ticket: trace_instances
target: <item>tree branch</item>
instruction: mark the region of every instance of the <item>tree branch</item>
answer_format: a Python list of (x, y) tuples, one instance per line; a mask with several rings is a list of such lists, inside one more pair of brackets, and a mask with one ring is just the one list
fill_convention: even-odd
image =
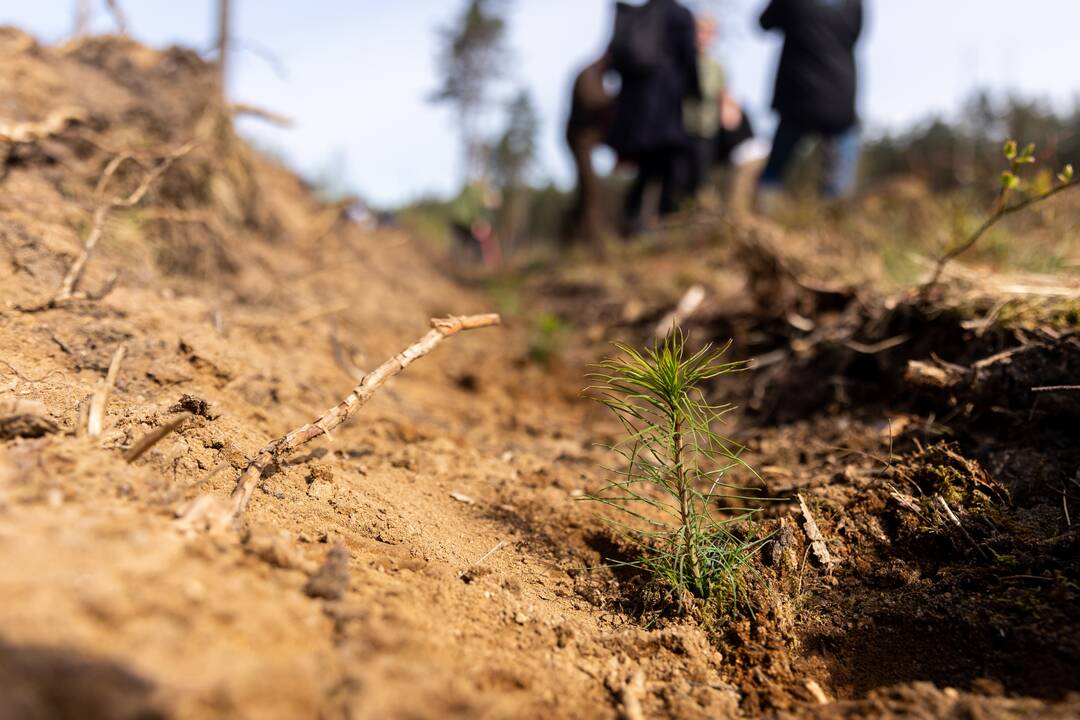
[[(243, 514), (263, 473), (274, 464), (303, 445), (320, 436), (329, 436), (331, 431), (353, 417), (383, 384), (406, 369), (410, 364), (433, 351), (444, 340), (462, 331), (499, 325), (501, 320), (497, 314), (450, 317), (431, 320), (432, 329), (419, 340), (363, 377), (350, 394), (335, 406), (313, 421), (295, 429), (265, 446), (242, 473), (232, 495), (227, 520), (235, 520)], [(215, 511), (210, 502), (197, 499), (179, 514), (183, 523), (191, 525), (210, 520), (221, 522), (225, 518), (208, 518)]]
[(1004, 205), (1004, 192), (999, 198), (995, 212), (964, 242), (948, 251), (937, 260), (931, 279), (923, 287), (924, 291), (934, 286), (938, 283), (947, 263), (971, 249), (982, 237), (989, 230), (999, 222), (1005, 218), (1072, 188), (1080, 185), (1080, 180), (1060, 185), (1042, 195), (1033, 196), (1011, 206)]

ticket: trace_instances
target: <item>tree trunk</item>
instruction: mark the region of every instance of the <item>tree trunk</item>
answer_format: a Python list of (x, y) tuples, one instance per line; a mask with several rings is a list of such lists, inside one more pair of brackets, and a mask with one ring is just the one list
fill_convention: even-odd
[(106, 0), (106, 5), (116, 24), (118, 33), (125, 36), (128, 32), (128, 24), (126, 16), (119, 4), (118, 0)]
[(88, 34), (90, 25), (91, 13), (90, 0), (76, 0), (75, 7), (75, 19), (73, 33), (73, 37), (81, 37)]
[(218, 0), (217, 52), (217, 83), (219, 96), (223, 103), (226, 96), (226, 68), (230, 42), (230, 24), (231, 4), (230, 0)]

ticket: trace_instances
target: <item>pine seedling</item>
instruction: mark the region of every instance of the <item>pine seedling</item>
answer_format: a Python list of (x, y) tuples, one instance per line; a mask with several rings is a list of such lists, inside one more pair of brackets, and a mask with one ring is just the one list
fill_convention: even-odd
[(733, 533), (733, 523), (748, 527), (760, 507), (734, 507), (733, 501), (754, 500), (726, 480), (730, 471), (746, 465), (738, 458), (742, 449), (713, 430), (732, 406), (708, 404), (701, 387), (705, 381), (745, 369), (745, 363), (721, 361), (725, 350), (708, 347), (690, 355), (684, 334), (677, 328), (644, 354), (627, 345), (616, 343), (619, 355), (598, 365), (589, 393), (613, 412), (627, 433), (626, 439), (612, 447), (625, 462), (602, 492), (588, 498), (615, 509), (611, 521), (636, 550), (636, 559), (618, 563), (642, 569), (654, 580), (674, 591), (681, 605), (686, 593), (722, 608), (735, 608), (743, 588), (742, 572), (760, 541)]

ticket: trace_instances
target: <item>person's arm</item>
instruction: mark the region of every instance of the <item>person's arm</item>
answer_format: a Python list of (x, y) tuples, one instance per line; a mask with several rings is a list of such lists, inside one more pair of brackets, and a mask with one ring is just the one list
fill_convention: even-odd
[(686, 88), (686, 96), (698, 100), (703, 98), (698, 61), (699, 57), (694, 19), (691, 12), (687, 11), (681, 16), (677, 33), (676, 46), (681, 49), (680, 65), (684, 68)]
[(772, 0), (760, 18), (760, 25), (765, 30), (783, 29), (787, 23), (788, 10), (787, 5), (787, 0)]
[(853, 12), (854, 22), (853, 36), (852, 41), (856, 42), (862, 33), (864, 21), (864, 13), (862, 0), (855, 0)]

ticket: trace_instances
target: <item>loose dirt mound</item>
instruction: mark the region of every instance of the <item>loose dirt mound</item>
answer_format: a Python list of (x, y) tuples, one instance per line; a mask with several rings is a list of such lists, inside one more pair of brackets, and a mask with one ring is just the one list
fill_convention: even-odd
[[(844, 287), (817, 282), (773, 248), (770, 227), (702, 236), (664, 249), (626, 252), (604, 265), (571, 263), (507, 286), (518, 304), (563, 318), (559, 332), (538, 331), (525, 315), (507, 327), (457, 336), (384, 388), (355, 421), (279, 463), (256, 490), (242, 533), (185, 534), (174, 510), (200, 493), (224, 497), (257, 449), (341, 400), (356, 378), (420, 336), (429, 317), (487, 310), (491, 300), (443, 278), (410, 239), (394, 232), (361, 233), (337, 206), (320, 205), (293, 175), (243, 145), (211, 99), (210, 69), (190, 51), (151, 51), (119, 37), (51, 49), (9, 29), (0, 34), (1, 188), (0, 451), (0, 698), (1, 718), (304, 717), (629, 717), (754, 717), (762, 715), (1060, 717), (1077, 712), (1077, 534), (1066, 514), (1080, 460), (1068, 433), (1069, 401), (1027, 389), (1016, 367), (1043, 369), (1040, 382), (1056, 384), (1071, 378), (1076, 336), (977, 326), (913, 303), (890, 306)], [(711, 390), (744, 405), (731, 434), (748, 443), (769, 495), (805, 501), (772, 503), (766, 530), (775, 534), (753, 575), (753, 614), (713, 623), (640, 615), (639, 581), (601, 567), (621, 546), (578, 496), (598, 488), (617, 426), (579, 398), (584, 364), (597, 359), (609, 337), (643, 341), (693, 282), (705, 286), (708, 299), (688, 322), (698, 340), (735, 338), (737, 353), (761, 357), (760, 369)], [(128, 196), (162, 159), (188, 142), (196, 145), (162, 173), (139, 203), (110, 210), (73, 296), (56, 302), (56, 292), (95, 226), (102, 198)], [(86, 414), (123, 345), (99, 436), (88, 438)], [(820, 567), (802, 525), (814, 516), (834, 563)], [(123, 457), (152, 431), (177, 420), (177, 429), (130, 464)], [(1012, 405), (1003, 417), (994, 400), (1002, 392)], [(989, 361), (1007, 351), (1011, 369)]]

